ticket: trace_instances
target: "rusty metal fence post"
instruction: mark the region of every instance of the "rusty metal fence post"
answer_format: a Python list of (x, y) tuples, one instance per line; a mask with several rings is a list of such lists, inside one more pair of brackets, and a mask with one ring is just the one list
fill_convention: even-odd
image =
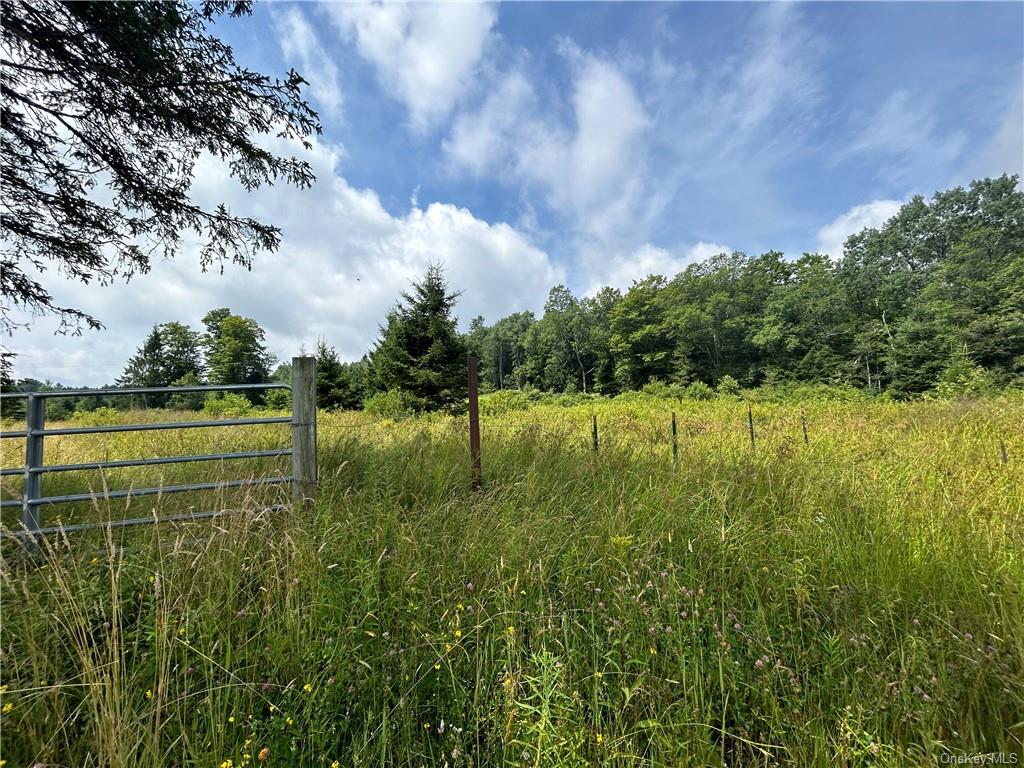
[(471, 469), (471, 490), (476, 491), (480, 490), (482, 483), (481, 454), (480, 441), (478, 391), (478, 361), (476, 357), (468, 356), (468, 394), (469, 426)]

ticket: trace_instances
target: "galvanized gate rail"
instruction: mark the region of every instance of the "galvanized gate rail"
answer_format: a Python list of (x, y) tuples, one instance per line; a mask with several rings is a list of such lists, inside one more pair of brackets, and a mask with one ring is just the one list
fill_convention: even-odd
[[(0, 401), (26, 399), (26, 430), (0, 431), (0, 439), (25, 438), (25, 464), (21, 468), (0, 469), (0, 477), (23, 476), (22, 499), (0, 499), (0, 508), (21, 507), (22, 530), (15, 533), (20, 536), (36, 536), (59, 532), (209, 518), (225, 514), (224, 510), (46, 527), (42, 526), (40, 506), (205, 490), (216, 490), (256, 485), (292, 484), (292, 498), (296, 501), (312, 496), (316, 483), (315, 362), (313, 358), (293, 358), (293, 386), (282, 384), (221, 385), (90, 390), (63, 390), (23, 393), (0, 393)], [(50, 397), (123, 396), (207, 392), (284, 389), (293, 391), (292, 415), (283, 417), (249, 418), (45, 429), (45, 403)], [(55, 465), (44, 465), (43, 460), (44, 438), (49, 436), (218, 427), (291, 423), (291, 448)], [(292, 456), (292, 475), (242, 479), (51, 496), (42, 495), (42, 476), (48, 473), (212, 461)]]

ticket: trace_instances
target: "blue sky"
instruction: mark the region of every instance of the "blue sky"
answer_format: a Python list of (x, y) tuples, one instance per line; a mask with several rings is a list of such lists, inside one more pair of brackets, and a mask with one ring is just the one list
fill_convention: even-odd
[(477, 313), (491, 320), (518, 309), (540, 310), (551, 284), (565, 282), (580, 295), (607, 283), (623, 288), (652, 271), (671, 275), (693, 260), (724, 250), (840, 253), (844, 238), (865, 225), (880, 225), (904, 200), (988, 175), (1022, 172), (1024, 3), (601, 3), (553, 3), (411, 5), (258, 3), (252, 19), (218, 21), (214, 31), (231, 42), (241, 63), (270, 74), (294, 67), (310, 81), (308, 96), (320, 112), (325, 131), (309, 154), (320, 179), (310, 192), (278, 188), (245, 196), (212, 159), (201, 165), (194, 192), (202, 202), (228, 201), (237, 212), (259, 215), (283, 227), (285, 241), (279, 254), (261, 258), (254, 271), (201, 276), (189, 253), (106, 295), (70, 287), (57, 298), (85, 306), (107, 321), (108, 330), (21, 355), (17, 373), (94, 384), (110, 381), (151, 324), (178, 318), (196, 324), (206, 308), (223, 305), (261, 321), (278, 356), (287, 357), (323, 336), (350, 359), (365, 352), (395, 295), (432, 260), (445, 262), (454, 286), (466, 290), (458, 312), (464, 325)]

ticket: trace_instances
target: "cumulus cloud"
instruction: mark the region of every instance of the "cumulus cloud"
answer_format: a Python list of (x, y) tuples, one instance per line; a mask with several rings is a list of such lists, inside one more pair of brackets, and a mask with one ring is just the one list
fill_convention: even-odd
[(858, 232), (867, 227), (876, 228), (881, 226), (899, 211), (903, 203), (897, 200), (877, 200), (853, 207), (820, 229), (817, 236), (818, 251), (838, 260), (843, 254), (843, 247), (849, 236)]
[(690, 264), (702, 261), (722, 253), (729, 253), (730, 249), (723, 245), (701, 241), (693, 245), (676, 251), (672, 251), (649, 244), (644, 245), (626, 255), (614, 257), (609, 263), (597, 282), (593, 284), (587, 293), (594, 294), (602, 287), (607, 285), (622, 290), (628, 289), (633, 282), (651, 275), (661, 275), (670, 279), (683, 270)]
[(597, 254), (637, 243), (637, 207), (644, 185), (645, 158), (644, 143), (650, 119), (629, 78), (615, 62), (583, 52), (567, 43), (563, 46), (572, 74), (572, 89), (568, 104), (572, 117), (571, 126), (557, 120), (557, 110), (545, 110), (532, 82), (524, 72), (516, 69), (502, 75), (476, 109), (459, 113), (442, 147), (452, 168), (477, 176), (489, 174), (541, 192), (549, 206), (562, 217), (583, 252)]
[(51, 337), (52, 325), (43, 321), (30, 333), (18, 333), (8, 345), (19, 354), (15, 364), (16, 375), (93, 385), (112, 382), (151, 325), (176, 319), (197, 326), (205, 311), (221, 305), (258, 320), (268, 333), (269, 348), (283, 359), (311, 347), (323, 336), (347, 359), (357, 359), (373, 345), (381, 322), (398, 297), (432, 262), (445, 264), (452, 287), (464, 292), (456, 309), (463, 328), (478, 313), (492, 319), (523, 309), (539, 310), (549, 286), (564, 281), (564, 272), (523, 234), (508, 224), (483, 221), (464, 208), (436, 202), (397, 216), (388, 213), (373, 190), (354, 188), (340, 173), (341, 148), (317, 142), (308, 156), (319, 179), (311, 190), (297, 190), (280, 186), (244, 196), (218, 160), (204, 156), (197, 169), (196, 198), (201, 204), (224, 200), (234, 209), (281, 225), (284, 235), (280, 251), (258, 256), (251, 272), (227, 265), (223, 274), (199, 272), (196, 242), (189, 243), (175, 260), (155, 263), (151, 272), (124, 284), (104, 288), (50, 280), (56, 300), (82, 308), (106, 322), (107, 330), (70, 337)]
[[(804, 24), (799, 8), (772, 3), (751, 14), (748, 28), (737, 36), (736, 52), (716, 61), (713, 67), (684, 61), (656, 46), (649, 55), (587, 51), (568, 37), (557, 47), (569, 76), (566, 81), (546, 77), (542, 87), (531, 74), (541, 66), (528, 55), (519, 56), (507, 69), (493, 72), (481, 98), (457, 113), (442, 148), (452, 172), (492, 179), (505, 186), (540, 194), (559, 219), (560, 237), (589, 284), (613, 272), (614, 254), (633, 254), (668, 229), (676, 237), (687, 231), (687, 217), (700, 222), (700, 232), (733, 231), (741, 222), (754, 231), (791, 216), (780, 197), (773, 176), (815, 124), (813, 114), (822, 97), (822, 81), (817, 65), (824, 45)], [(744, 212), (741, 220), (734, 213), (720, 221), (707, 221), (711, 211)]]
[(280, 12), (274, 11), (273, 16), (278, 38), (282, 52), (288, 62), (297, 66), (299, 72), (309, 83), (309, 88), (313, 101), (330, 116), (337, 118), (342, 114), (343, 98), (337, 66), (324, 49), (316, 33), (301, 10), (293, 7)]
[(423, 131), (441, 118), (447, 116), (464, 91), (482, 56), (497, 17), (495, 6), (481, 3), (452, 3), (396, 4), (375, 3), (339, 3), (327, 5), (327, 9), (340, 34), (354, 42), (361, 56), (373, 65), (382, 84), (408, 108), (413, 128)]

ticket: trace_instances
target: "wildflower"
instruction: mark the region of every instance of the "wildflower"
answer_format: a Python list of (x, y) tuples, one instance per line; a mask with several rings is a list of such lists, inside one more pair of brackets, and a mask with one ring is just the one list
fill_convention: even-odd
[(454, 634), (456, 639), (460, 639), (462, 635), (462, 631), (460, 629), (456, 629)]
[(5, 702), (0, 710), (3, 714), (8, 714), (13, 708), (13, 704), (10, 702)]
[(445, 645), (445, 649), (446, 653), (450, 653), (453, 647), (451, 643), (446, 643)]
[(226, 759), (220, 764), (220, 768), (232, 768), (233, 763), (231, 759)]
[(330, 768), (340, 768), (340, 761), (336, 760), (331, 763)]
[(93, 557), (90, 562), (91, 565), (94, 565), (98, 563), (98, 557)]
[(657, 649), (653, 647), (652, 647), (649, 649), (650, 655), (657, 655)]
[(306, 693), (311, 693), (313, 689), (313, 687), (310, 683), (306, 683), (303, 687), (303, 691)]
[(263, 747), (257, 756), (260, 761), (267, 761), (270, 755), (270, 751), (269, 747)]
[(155, 582), (155, 576), (151, 575), (150, 577), (149, 575), (149, 583), (154, 584)]
[(145, 691), (145, 696), (147, 700), (152, 699), (153, 697), (153, 693), (151, 689), (147, 689), (146, 693)]
[(459, 602), (456, 607), (458, 611), (460, 611), (464, 610), (464, 606), (462, 602)]
[(599, 744), (603, 743), (603, 735), (599, 732), (598, 731), (595, 735), (596, 743)]
[(510, 626), (507, 628), (507, 632), (509, 636), (514, 636), (516, 632), (516, 630), (515, 626)]
[(738, 622), (735, 622), (733, 626), (734, 630), (739, 631), (742, 629), (742, 625)]
[(431, 724), (429, 723), (424, 723), (423, 726), (424, 730), (430, 730), (431, 726)]
[(440, 670), (441, 666), (440, 663), (435, 663), (434, 667), (436, 671), (437, 670)]
[(289, 716), (288, 718), (287, 716), (285, 721), (287, 726), (289, 726), (293, 725), (293, 719)]
[(235, 721), (235, 717), (236, 716), (232, 715), (228, 717), (228, 722), (233, 724)]
[(184, 636), (186, 632), (186, 628), (183, 626), (181, 626), (178, 631), (178, 635), (180, 636)]
[(243, 756), (243, 760), (248, 761), (252, 758), (250, 753), (243, 753), (242, 758)]

